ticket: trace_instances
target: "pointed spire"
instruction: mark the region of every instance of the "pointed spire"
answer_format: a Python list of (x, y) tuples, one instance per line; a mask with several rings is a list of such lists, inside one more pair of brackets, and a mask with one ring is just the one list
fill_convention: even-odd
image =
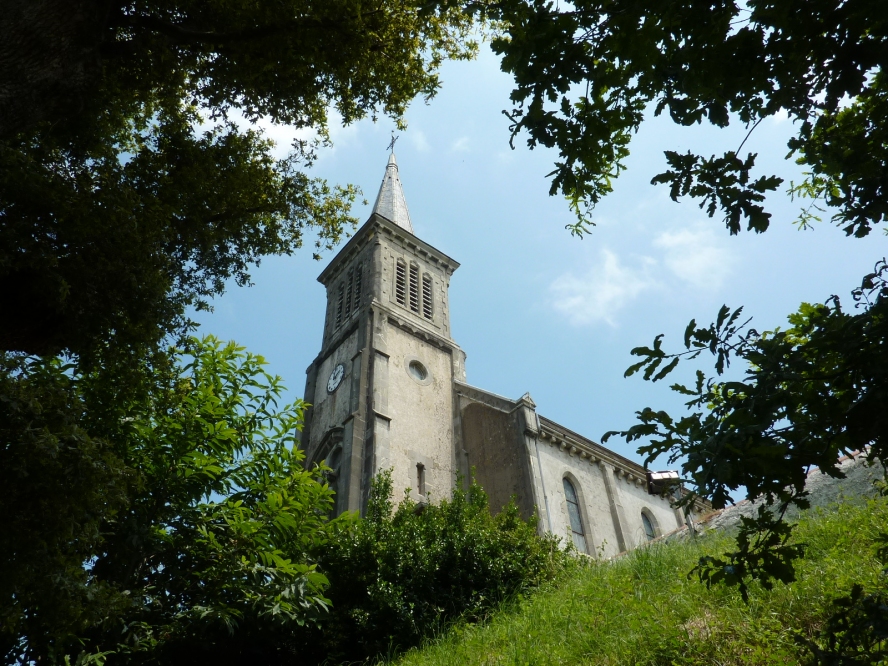
[(412, 234), (414, 233), (398, 172), (398, 168), (393, 151), (389, 158), (385, 173), (374, 207), (373, 212), (392, 221)]

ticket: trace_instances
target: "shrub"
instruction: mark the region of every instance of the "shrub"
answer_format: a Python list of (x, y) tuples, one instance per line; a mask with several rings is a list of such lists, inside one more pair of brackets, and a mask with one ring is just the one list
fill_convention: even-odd
[(330, 579), (331, 616), (316, 629), (309, 628), (299, 636), (293, 647), (303, 659), (314, 658), (337, 662), (370, 659), (393, 654), (421, 643), (457, 619), (472, 621), (482, 619), (505, 598), (525, 592), (554, 577), (571, 559), (552, 535), (539, 537), (535, 518), (523, 521), (514, 502), (492, 517), (484, 490), (473, 481), (465, 491), (460, 480), (450, 499), (434, 505), (418, 504), (406, 498), (395, 508), (390, 473), (384, 473), (375, 478), (364, 519), (342, 530), (317, 556), (320, 567)]

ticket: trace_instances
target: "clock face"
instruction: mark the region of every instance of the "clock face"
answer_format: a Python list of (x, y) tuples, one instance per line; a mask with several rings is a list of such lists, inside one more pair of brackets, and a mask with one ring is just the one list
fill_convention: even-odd
[(338, 387), (343, 379), (345, 370), (344, 366), (340, 362), (333, 370), (327, 382), (327, 389), (328, 393), (333, 393)]

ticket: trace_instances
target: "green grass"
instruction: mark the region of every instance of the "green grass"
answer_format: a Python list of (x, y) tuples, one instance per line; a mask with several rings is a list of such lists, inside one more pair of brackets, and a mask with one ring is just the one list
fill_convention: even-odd
[(731, 547), (731, 540), (721, 535), (710, 535), (695, 542), (653, 545), (616, 560), (572, 569), (555, 583), (528, 598), (513, 600), (482, 624), (456, 626), (422, 649), (409, 651), (396, 662), (400, 666), (477, 665), (609, 664), (708, 665), (719, 664), (805, 664), (808, 654), (795, 638), (796, 631), (813, 638), (829, 613), (830, 601), (848, 594), (854, 582), (871, 591), (886, 584), (874, 554), (873, 539), (879, 531), (888, 531), (888, 501), (880, 497), (865, 504), (842, 504), (827, 510), (817, 509), (802, 517), (796, 530), (796, 541), (808, 544), (805, 558), (797, 563), (797, 581), (787, 585), (777, 583), (771, 591), (753, 587), (748, 607), (735, 590), (723, 587), (707, 589), (688, 573), (701, 555), (719, 553)]

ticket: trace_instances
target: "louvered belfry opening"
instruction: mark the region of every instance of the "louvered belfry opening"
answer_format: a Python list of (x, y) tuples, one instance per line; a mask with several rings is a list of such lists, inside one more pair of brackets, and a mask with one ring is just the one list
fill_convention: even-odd
[(344, 295), (344, 285), (340, 282), (338, 289), (338, 293), (336, 311), (336, 317), (335, 324), (337, 328), (342, 325), (343, 317)]
[(363, 283), (362, 273), (363, 263), (358, 263), (353, 269), (348, 271), (343, 281), (339, 283), (336, 289), (334, 308), (333, 325), (334, 330), (339, 329), (355, 313), (359, 310), (361, 304)]
[(395, 290), (396, 300), (398, 304), (406, 306), (406, 265), (404, 261), (399, 259), (396, 264), (396, 279)]
[(432, 285), (432, 280), (430, 275), (426, 274), (423, 277), (422, 291), (423, 303), (423, 314), (425, 318), (431, 320), (433, 316)]
[(355, 267), (354, 278), (353, 311), (357, 311), (360, 306), (362, 298), (362, 264), (360, 263)]
[(420, 309), (419, 300), (419, 271), (418, 266), (411, 264), (410, 269), (409, 289), (410, 309), (414, 312), (419, 313)]

